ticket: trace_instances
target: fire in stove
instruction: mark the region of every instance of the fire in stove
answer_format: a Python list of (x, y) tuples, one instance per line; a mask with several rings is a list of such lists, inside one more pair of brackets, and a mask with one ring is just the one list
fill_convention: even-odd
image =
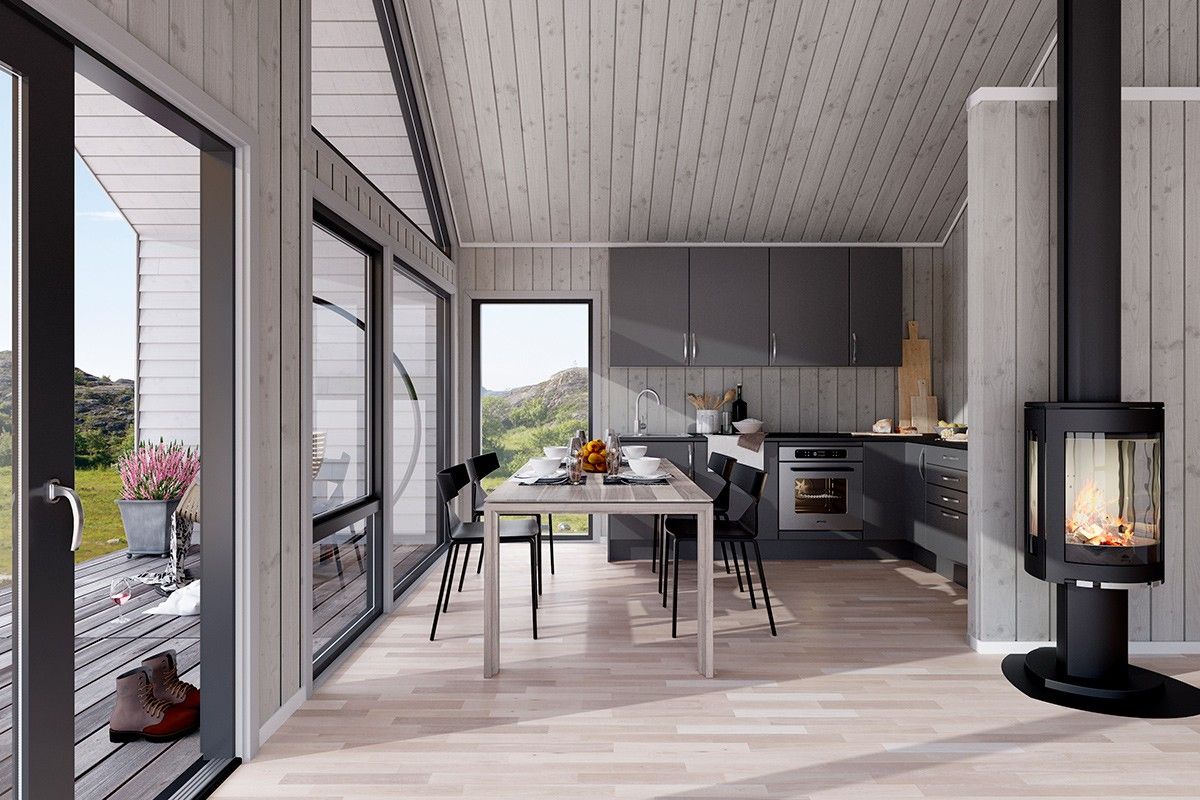
[(1149, 546), (1155, 543), (1154, 538), (1137, 535), (1137, 523), (1116, 513), (1117, 499), (1107, 500), (1103, 491), (1095, 482), (1088, 480), (1076, 494), (1072, 511), (1065, 521), (1067, 544), (1114, 547)]

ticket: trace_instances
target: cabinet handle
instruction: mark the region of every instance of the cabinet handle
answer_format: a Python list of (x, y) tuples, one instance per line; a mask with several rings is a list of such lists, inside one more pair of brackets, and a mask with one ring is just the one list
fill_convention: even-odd
[(955, 520), (960, 520), (962, 516), (945, 511), (940, 511), (941, 515), (944, 517)]
[(926, 452), (924, 447), (920, 451), (918, 468), (919, 474), (922, 480), (926, 480), (925, 467)]
[(857, 350), (858, 346), (856, 333), (851, 332), (851, 344), (852, 348), (851, 353), (851, 364), (854, 365), (857, 363)]
[(691, 359), (693, 363), (696, 359), (697, 353), (696, 339), (694, 332), (691, 335)]
[(957, 484), (959, 482), (959, 479), (943, 475), (942, 474), (941, 479), (944, 482), (953, 483)]
[(770, 353), (769, 364), (774, 365), (777, 357), (777, 348), (776, 333), (772, 330), (770, 337)]
[(956, 505), (960, 502), (956, 499), (942, 495), (940, 499), (944, 502), (948, 502)]
[(684, 332), (683, 337), (683, 360), (685, 364), (688, 363), (689, 359), (688, 338), (688, 334)]

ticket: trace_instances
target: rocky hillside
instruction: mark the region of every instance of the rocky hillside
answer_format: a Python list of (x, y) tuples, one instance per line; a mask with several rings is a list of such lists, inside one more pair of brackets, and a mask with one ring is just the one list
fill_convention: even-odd
[(504, 391), (494, 391), (484, 390), (485, 395), (499, 398), (513, 408), (533, 400), (540, 400), (549, 409), (568, 414), (586, 413), (588, 389), (588, 372), (583, 368), (571, 368), (556, 373), (545, 381), (528, 386), (518, 387)]

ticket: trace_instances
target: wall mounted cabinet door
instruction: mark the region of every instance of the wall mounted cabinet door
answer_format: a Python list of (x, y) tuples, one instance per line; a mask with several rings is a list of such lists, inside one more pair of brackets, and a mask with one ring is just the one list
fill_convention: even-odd
[(773, 357), (771, 363), (778, 366), (835, 366), (848, 364), (850, 356), (849, 329), (849, 251), (845, 248), (771, 248), (770, 253), (770, 346)]
[(612, 248), (610, 252), (610, 363), (614, 366), (684, 366), (687, 362), (689, 342), (689, 254), (685, 248)]
[(693, 248), (690, 254), (691, 364), (695, 366), (762, 366), (767, 364), (769, 332), (765, 310), (768, 304), (768, 253), (765, 248), (713, 248)]
[(903, 327), (901, 300), (902, 274), (901, 251), (894, 248), (855, 248), (850, 251), (850, 365), (855, 366), (899, 366), (901, 362)]

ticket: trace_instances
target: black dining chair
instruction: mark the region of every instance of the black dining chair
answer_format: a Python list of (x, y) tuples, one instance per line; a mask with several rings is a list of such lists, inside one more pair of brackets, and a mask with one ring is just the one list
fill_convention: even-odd
[[(461, 464), (437, 473), (438, 491), (443, 504), (449, 545), (429, 640), (434, 641), (439, 616), (443, 612), (448, 612), (448, 606), (453, 587), (453, 579), (458, 552), (461, 547), (478, 544), (482, 547), (485, 537), (485, 523), (480, 521), (463, 522), (454, 510), (454, 503), (462, 490), (471, 483), (466, 466)], [(537, 617), (538, 593), (537, 588), (538, 534), (533, 520), (528, 518), (508, 518), (499, 520), (499, 540), (501, 544), (524, 543), (529, 545), (530, 551), (532, 626), (533, 638), (537, 640)]]
[[(473, 501), (472, 520), (476, 521), (482, 519), (484, 512), (484, 503), (488, 495), (482, 484), (482, 480), (500, 468), (497, 452), (489, 452), (472, 457), (465, 462), (472, 485), (472, 497)], [(538, 568), (538, 590), (540, 595), (542, 588), (541, 541), (542, 522), (540, 514), (520, 516), (532, 516), (536, 523), (539, 537), (538, 546), (539, 559)], [(551, 574), (554, 575), (553, 515), (548, 513), (548, 532)], [(462, 591), (470, 555), (470, 546), (468, 545), (460, 577), (458, 591)], [(483, 551), (481, 546), (478, 559), (477, 574), (482, 571), (483, 560)]]
[[(707, 463), (707, 469), (716, 475), (717, 480), (700, 487), (713, 498), (714, 518), (722, 519), (727, 517), (729, 502), (729, 479), (732, 468), (739, 462), (730, 456), (720, 453), (710, 453)], [(651, 567), (653, 572), (660, 561), (665, 565), (665, 548), (660, 541), (665, 537), (663, 521), (666, 515), (658, 515), (654, 521)], [(666, 595), (667, 587), (664, 569), (656, 569), (659, 573), (659, 588), (664, 608), (666, 605)], [(721, 542), (721, 549), (725, 570), (727, 574), (731, 571), (725, 542)], [(735, 554), (734, 564), (737, 569), (737, 578), (740, 592), (742, 588), (742, 581)], [(660, 546), (662, 555), (660, 560)]]
[[(742, 464), (735, 464), (730, 473), (730, 485), (746, 495), (751, 502), (737, 520), (714, 519), (714, 541), (729, 545), (734, 551), (735, 562), (740, 547), (752, 609), (757, 607), (746, 547), (748, 543), (754, 549), (763, 598), (766, 608), (772, 636), (777, 635), (760, 549), (757, 541), (758, 527), (758, 508), (767, 478), (767, 473)], [(697, 537), (696, 521), (694, 517), (668, 517), (665, 526), (664, 551), (673, 544), (672, 637), (677, 635), (679, 557), (680, 541), (695, 542)], [(671, 563), (668, 552), (664, 570)]]

